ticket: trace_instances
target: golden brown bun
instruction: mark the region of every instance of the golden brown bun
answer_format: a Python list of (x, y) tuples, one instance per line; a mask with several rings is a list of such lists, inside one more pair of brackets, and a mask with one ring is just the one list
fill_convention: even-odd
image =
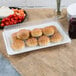
[(43, 29), (43, 34), (47, 36), (50, 36), (54, 34), (54, 32), (55, 32), (53, 27), (49, 26), (48, 26), (44, 28)]
[(35, 28), (37, 29), (33, 29), (31, 32), (31, 36), (34, 37), (38, 37), (42, 35), (42, 30), (39, 28)]
[(25, 47), (25, 45), (24, 41), (20, 40), (15, 40), (12, 44), (11, 46), (13, 50), (20, 50)]
[(11, 35), (12, 39), (12, 41), (18, 40), (17, 39), (17, 32), (16, 32)]
[(21, 30), (17, 32), (17, 38), (21, 39), (22, 40), (28, 39), (30, 35), (30, 31), (25, 29), (21, 29)]
[(38, 42), (37, 44), (37, 39), (35, 38), (28, 38), (30, 39), (26, 40), (26, 45), (30, 47), (37, 46)]
[(40, 46), (44, 46), (48, 44), (50, 42), (49, 37), (45, 36), (41, 36), (38, 40), (38, 42)]
[(58, 32), (57, 28), (55, 27), (57, 26), (51, 25), (50, 27), (54, 28), (54, 32)]
[(51, 42), (58, 42), (62, 40), (62, 37), (60, 33), (58, 32), (56, 32), (50, 39)]

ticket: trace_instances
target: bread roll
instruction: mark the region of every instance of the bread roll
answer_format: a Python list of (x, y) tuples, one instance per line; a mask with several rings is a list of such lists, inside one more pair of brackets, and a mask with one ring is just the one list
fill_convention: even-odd
[(41, 36), (38, 40), (38, 42), (40, 46), (44, 46), (48, 44), (50, 42), (49, 37), (45, 36)]
[(17, 38), (22, 39), (20, 40), (25, 40), (29, 38), (30, 34), (30, 31), (25, 29), (21, 29), (21, 30), (17, 32)]
[(37, 44), (37, 39), (35, 38), (28, 38), (30, 39), (26, 40), (26, 45), (30, 47), (37, 46), (38, 42)]
[(39, 28), (35, 28), (37, 29), (33, 29), (31, 32), (31, 36), (34, 37), (38, 37), (42, 35), (42, 30)]
[(25, 46), (25, 45), (24, 41), (18, 39), (13, 42), (12, 43), (11, 47), (12, 47), (13, 50), (20, 50), (24, 48)]
[(54, 33), (55, 32), (53, 27), (49, 26), (46, 27), (42, 29), (44, 30), (42, 30), (44, 35), (49, 36), (53, 35)]
[(62, 37), (60, 33), (58, 32), (56, 32), (50, 39), (51, 42), (58, 42), (62, 40)]

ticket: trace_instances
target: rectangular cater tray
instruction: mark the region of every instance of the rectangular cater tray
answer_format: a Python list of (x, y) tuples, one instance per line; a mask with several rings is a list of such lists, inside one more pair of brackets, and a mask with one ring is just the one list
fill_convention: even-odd
[[(50, 47), (63, 44), (68, 43), (72, 42), (71, 41), (67, 34), (66, 34), (61, 26), (62, 26), (59, 22), (55, 21), (51, 21), (47, 23), (38, 24), (40, 25), (36, 25), (32, 26), (34, 25), (22, 27), (14, 29), (8, 30), (4, 30), (3, 32), (3, 36), (6, 47), (7, 52), (9, 55), (13, 55), (22, 53), (30, 51), (34, 51), (35, 50), (36, 51), (38, 49)], [(47, 26), (51, 26), (52, 25), (56, 26), (56, 27), (60, 33), (63, 37), (63, 40), (59, 42), (55, 43), (50, 43), (46, 46), (42, 46), (30, 47), (25, 46), (25, 48), (21, 50), (17, 51), (16, 50), (14, 51), (11, 47), (11, 34), (18, 31), (18, 30), (23, 29), (27, 29), (31, 30), (35, 28), (42, 28)]]

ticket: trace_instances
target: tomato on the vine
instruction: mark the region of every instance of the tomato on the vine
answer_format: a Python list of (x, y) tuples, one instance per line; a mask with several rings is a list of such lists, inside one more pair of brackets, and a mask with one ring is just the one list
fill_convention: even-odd
[(26, 14), (24, 14), (24, 10), (12, 9), (14, 12), (14, 14), (2, 19), (1, 22), (0, 26), (6, 26), (19, 23), (23, 21)]

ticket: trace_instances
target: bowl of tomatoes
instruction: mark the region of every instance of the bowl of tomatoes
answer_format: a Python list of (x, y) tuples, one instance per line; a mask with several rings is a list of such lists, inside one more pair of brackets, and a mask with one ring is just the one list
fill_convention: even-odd
[(15, 12), (14, 13), (14, 14), (8, 16), (3, 18), (0, 18), (0, 29), (2, 29), (6, 26), (14, 25), (17, 24), (22, 23), (26, 18), (27, 20), (27, 13), (24, 9), (16, 7), (8, 7)]

